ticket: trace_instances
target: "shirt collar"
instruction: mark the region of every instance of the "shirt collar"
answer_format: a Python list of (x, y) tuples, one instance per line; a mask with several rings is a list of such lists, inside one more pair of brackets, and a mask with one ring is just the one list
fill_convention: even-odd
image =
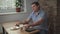
[[(41, 11), (40, 9), (37, 13), (39, 15)], [(33, 13), (34, 15), (34, 10)]]

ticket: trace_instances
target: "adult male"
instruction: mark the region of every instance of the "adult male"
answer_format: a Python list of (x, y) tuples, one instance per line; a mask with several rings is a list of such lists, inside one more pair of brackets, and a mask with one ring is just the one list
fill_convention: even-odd
[[(29, 28), (31, 25), (32, 27), (33, 28), (39, 30), (40, 30), (40, 34), (47, 34), (48, 29), (47, 24), (47, 15), (40, 7), (39, 3), (37, 2), (33, 2), (32, 5), (32, 9), (33, 11), (28, 18), (24, 21), (23, 20), (23, 24), (24, 24), (28, 25), (24, 27)], [(30, 22), (31, 21), (33, 22)]]

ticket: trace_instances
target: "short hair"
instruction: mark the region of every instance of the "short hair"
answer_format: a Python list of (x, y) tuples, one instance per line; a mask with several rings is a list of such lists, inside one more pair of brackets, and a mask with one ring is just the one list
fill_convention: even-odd
[(40, 4), (37, 2), (33, 2), (32, 5), (35, 4), (37, 6)]

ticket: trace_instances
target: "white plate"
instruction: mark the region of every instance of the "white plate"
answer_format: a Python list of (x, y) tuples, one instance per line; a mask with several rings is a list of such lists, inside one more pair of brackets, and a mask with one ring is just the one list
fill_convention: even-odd
[(19, 28), (18, 26), (14, 26), (14, 27), (9, 28), (12, 30), (20, 29)]

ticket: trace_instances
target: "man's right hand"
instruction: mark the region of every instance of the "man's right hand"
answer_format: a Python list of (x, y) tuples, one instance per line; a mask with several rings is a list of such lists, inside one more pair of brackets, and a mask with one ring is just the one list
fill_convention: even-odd
[(22, 23), (18, 21), (19, 22), (16, 22), (15, 26), (18, 26)]

